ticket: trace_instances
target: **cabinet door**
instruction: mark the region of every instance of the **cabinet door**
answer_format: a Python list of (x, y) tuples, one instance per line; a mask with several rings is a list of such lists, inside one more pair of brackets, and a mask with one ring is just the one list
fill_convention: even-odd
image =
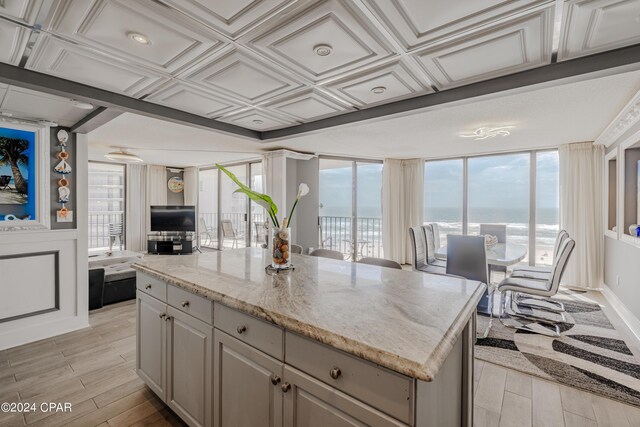
[(284, 395), (284, 427), (342, 427), (365, 426), (406, 426), (406, 425), (347, 395), (285, 364), (283, 384)]
[(283, 363), (240, 341), (215, 328), (214, 409), (214, 427), (261, 427), (277, 427), (282, 426), (282, 386)]
[(167, 305), (162, 302), (142, 292), (137, 291), (137, 337), (136, 342), (137, 348), (136, 365), (138, 374), (145, 382), (163, 401), (166, 396), (166, 324), (165, 320)]
[(169, 306), (167, 310), (168, 316), (168, 371), (167, 396), (166, 403), (185, 421), (192, 427), (211, 426), (211, 404), (213, 333), (213, 327), (191, 316)]

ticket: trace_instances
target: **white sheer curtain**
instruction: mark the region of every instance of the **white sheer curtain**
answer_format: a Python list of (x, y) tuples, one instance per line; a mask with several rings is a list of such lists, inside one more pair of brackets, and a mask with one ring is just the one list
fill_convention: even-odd
[(146, 198), (146, 165), (128, 164), (126, 167), (126, 217), (125, 236), (127, 249), (138, 252), (146, 252), (147, 209)]
[(147, 227), (146, 232), (150, 232), (150, 206), (155, 205), (167, 205), (167, 175), (165, 166), (153, 165), (148, 165), (147, 168), (146, 216), (147, 222)]
[(198, 167), (189, 167), (184, 169), (183, 177), (184, 181), (184, 204), (188, 206), (196, 206), (198, 199)]
[(385, 258), (401, 263), (410, 263), (412, 255), (408, 231), (409, 227), (421, 225), (423, 221), (424, 179), (424, 159), (399, 160), (395, 159), (385, 159), (383, 169), (382, 207), (383, 212), (382, 217), (383, 247)]
[(562, 145), (559, 149), (560, 187), (560, 227), (565, 229), (576, 242), (576, 246), (566, 269), (563, 282), (570, 285), (588, 288), (598, 288), (602, 285), (603, 269), (603, 220), (602, 201), (603, 163), (604, 149), (602, 145), (595, 145), (591, 142)]

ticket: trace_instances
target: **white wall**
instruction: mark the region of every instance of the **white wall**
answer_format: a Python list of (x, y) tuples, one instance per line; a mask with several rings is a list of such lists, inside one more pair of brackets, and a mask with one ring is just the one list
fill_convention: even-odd
[[(604, 283), (636, 318), (640, 320), (640, 248), (622, 240), (615, 239), (608, 236), (605, 238), (604, 255)], [(626, 140), (640, 130), (640, 123), (637, 123), (618, 138), (614, 144), (607, 148), (607, 153), (617, 149), (621, 142)], [(618, 200), (618, 213), (624, 209), (624, 200)], [(618, 221), (618, 227), (624, 230), (624, 224)], [(607, 207), (608, 200), (603, 200), (603, 207)], [(621, 166), (620, 158), (617, 166)]]
[[(50, 301), (54, 280), (55, 268), (50, 256), (33, 256), (43, 252), (58, 252), (59, 266), (59, 308), (46, 313), (0, 322), (0, 350), (57, 335), (89, 326), (88, 320), (87, 195), (87, 185), (77, 185), (77, 208), (74, 214), (77, 219), (77, 229), (56, 230), (18, 231), (3, 232), (0, 236), (0, 257), (12, 257), (18, 254), (23, 255), (18, 262), (11, 262), (11, 258), (5, 258), (0, 264), (0, 288), (11, 288), (13, 310), (25, 313), (21, 308), (45, 307)], [(87, 146), (86, 135), (77, 135), (76, 167), (71, 178), (80, 183), (87, 183)], [(24, 270), (34, 271), (24, 275)]]

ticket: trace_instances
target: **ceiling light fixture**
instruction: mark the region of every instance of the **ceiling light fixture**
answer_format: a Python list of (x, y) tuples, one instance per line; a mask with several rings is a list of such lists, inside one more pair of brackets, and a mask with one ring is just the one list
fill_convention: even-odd
[(258, 119), (254, 119), (256, 120), (253, 120), (253, 124), (258, 125), (262, 125), (264, 123), (263, 120)]
[(332, 48), (330, 45), (324, 44), (319, 44), (321, 45), (316, 45), (313, 49), (314, 53), (319, 56), (324, 57), (329, 56), (332, 52)]
[(82, 109), (89, 110), (94, 108), (94, 105), (90, 103), (86, 102), (79, 101), (75, 100), (72, 100), (72, 105), (77, 108)]
[(371, 92), (375, 94), (383, 94), (386, 90), (387, 88), (383, 86), (379, 86), (371, 89)]
[(514, 126), (502, 126), (500, 127), (482, 127), (478, 128), (472, 132), (464, 132), (459, 134), (460, 137), (467, 138), (473, 138), (476, 140), (481, 140), (498, 136), (506, 136), (510, 135), (510, 129), (514, 128)]
[(110, 160), (127, 163), (139, 163), (144, 161), (141, 158), (131, 153), (129, 153), (127, 149), (123, 148), (117, 151), (108, 153), (103, 156)]
[(140, 33), (136, 32), (127, 32), (126, 34), (128, 38), (140, 44), (145, 45), (149, 45), (151, 44), (151, 40), (146, 36)]

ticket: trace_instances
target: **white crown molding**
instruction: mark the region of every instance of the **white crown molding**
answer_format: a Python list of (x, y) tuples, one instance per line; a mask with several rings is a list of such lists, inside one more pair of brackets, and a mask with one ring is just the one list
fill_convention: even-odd
[(595, 144), (599, 144), (607, 146), (607, 147), (611, 145), (622, 135), (633, 126), (640, 121), (640, 92), (639, 90), (614, 119), (598, 137), (595, 141)]
[(277, 149), (279, 150), (268, 151), (263, 154), (268, 158), (272, 158), (281, 157), (294, 159), (299, 160), (309, 160), (317, 157), (316, 155), (296, 152), (285, 149)]

